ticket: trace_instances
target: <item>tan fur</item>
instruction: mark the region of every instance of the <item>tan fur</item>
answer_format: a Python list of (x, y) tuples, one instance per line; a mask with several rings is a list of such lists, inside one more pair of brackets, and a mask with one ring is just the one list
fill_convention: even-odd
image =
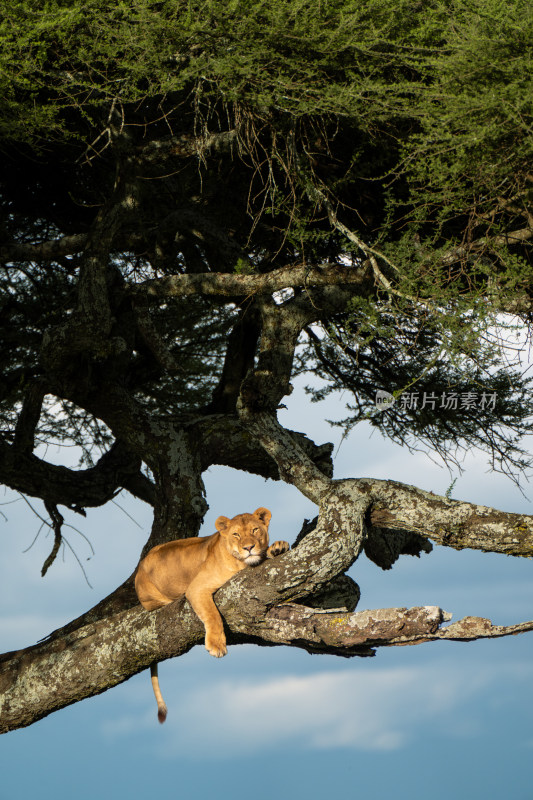
[[(221, 516), (214, 522), (217, 532), (211, 536), (177, 540), (154, 547), (140, 563), (135, 578), (135, 587), (139, 600), (145, 609), (150, 611), (170, 603), (184, 595), (205, 627), (205, 647), (212, 656), (223, 657), (227, 651), (222, 619), (213, 599), (213, 594), (235, 574), (248, 566), (256, 566), (267, 558), (272, 558), (288, 550), (288, 542), (278, 541), (269, 547), (268, 530), (271, 514), (269, 510), (261, 507), (251, 514), (246, 513), (238, 515), (231, 519)], [(158, 716), (161, 723), (165, 720), (167, 711), (159, 687), (156, 664), (151, 667), (152, 683), (158, 706)]]

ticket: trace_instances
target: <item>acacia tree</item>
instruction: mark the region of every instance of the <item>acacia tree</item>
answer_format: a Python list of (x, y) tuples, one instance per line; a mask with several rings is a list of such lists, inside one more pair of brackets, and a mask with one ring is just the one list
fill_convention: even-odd
[[(43, 499), (55, 537), (44, 575), (62, 546), (62, 506), (77, 511), (106, 504), (123, 488), (153, 507), (153, 527), (145, 547), (198, 534), (207, 506), (201, 473), (215, 463), (292, 483), (318, 506), (317, 520), (304, 525), (292, 550), (274, 562), (241, 573), (215, 594), (231, 643), (283, 644), (335, 655), (370, 655), (377, 646), (502, 635), (533, 629), (533, 622), (503, 628), (473, 617), (442, 628), (447, 614), (435, 607), (355, 612), (359, 589), (344, 573), (362, 552), (386, 569), (401, 555), (431, 550), (431, 543), (530, 557), (533, 552), (533, 518), (451, 500), (394, 482), (367, 479), (333, 480), (330, 446), (282, 428), (275, 415), (298, 372), (326, 379), (315, 398), (340, 387), (353, 392), (345, 428), (367, 418), (385, 434), (411, 447), (422, 443), (451, 458), (458, 447), (485, 446), (493, 466), (516, 477), (529, 461), (518, 440), (530, 430), (527, 382), (501, 363), (493, 332), (505, 311), (527, 326), (532, 309), (531, 112), (530, 72), (532, 20), (528, 3), (493, 0), (288, 2), (137, 0), (39, 3), (15, 0), (11, 17), (0, 22), (2, 95), (1, 296), (0, 478), (7, 487)], [(0, 731), (24, 726), (68, 704), (105, 690), (159, 660), (181, 655), (203, 639), (203, 628), (184, 599), (150, 614), (138, 605), (130, 575), (97, 606), (32, 647), (0, 657)], [(75, 443), (83, 453), (79, 470), (48, 464), (38, 445), (51, 440)], [(399, 398), (394, 409), (372, 414), (377, 388)], [(414, 391), (437, 399), (418, 408), (399, 397)], [(462, 409), (441, 400), (446, 389), (463, 399)]]

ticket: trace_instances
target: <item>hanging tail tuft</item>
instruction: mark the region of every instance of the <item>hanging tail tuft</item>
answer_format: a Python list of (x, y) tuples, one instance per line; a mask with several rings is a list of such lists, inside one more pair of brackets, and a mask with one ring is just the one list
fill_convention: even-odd
[(161, 724), (165, 722), (167, 715), (167, 707), (163, 699), (160, 689), (158, 675), (158, 663), (156, 662), (150, 666), (152, 685), (158, 709), (158, 719)]

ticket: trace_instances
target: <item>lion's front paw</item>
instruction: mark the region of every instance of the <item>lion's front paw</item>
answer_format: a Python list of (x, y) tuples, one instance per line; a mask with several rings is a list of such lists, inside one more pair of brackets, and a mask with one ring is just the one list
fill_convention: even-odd
[(207, 650), (211, 655), (215, 657), (220, 658), (226, 655), (227, 653), (226, 641), (224, 636), (219, 637), (215, 636), (206, 636), (205, 641), (205, 646)]
[(282, 554), (290, 550), (290, 546), (288, 542), (280, 540), (275, 542), (268, 548), (267, 553), (267, 558), (273, 558)]

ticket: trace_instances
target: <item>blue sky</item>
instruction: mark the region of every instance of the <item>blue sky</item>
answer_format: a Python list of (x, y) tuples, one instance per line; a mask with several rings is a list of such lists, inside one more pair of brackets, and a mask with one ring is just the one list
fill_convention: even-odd
[[(530, 765), (533, 757), (532, 692), (533, 634), (468, 644), (451, 642), (379, 650), (376, 658), (347, 660), (284, 648), (233, 647), (225, 659), (212, 659), (202, 647), (160, 666), (161, 683), (170, 713), (166, 724), (159, 726), (147, 671), (105, 694), (69, 707), (27, 728), (0, 737), (0, 800), (38, 796), (43, 799), (76, 796), (77, 800), (169, 794), (191, 798), (262, 798), (302, 796), (311, 799), (349, 791), (370, 798), (500, 798), (533, 799)], [(93, 588), (89, 588), (73, 555), (67, 550), (42, 580), (39, 571), (52, 546), (44, 531), (26, 554), (40, 524), (23, 501), (6, 491), (0, 511), (0, 535), (4, 556), (0, 565), (0, 650), (27, 646), (96, 603), (133, 570), (150, 526), (150, 510), (124, 494), (116, 504), (89, 512), (87, 520), (72, 514), (66, 518), (92, 542), (94, 556), (80, 534), (67, 528), (67, 536), (83, 564)], [(530, 560), (439, 548), (420, 559), (403, 557), (391, 572), (383, 572), (362, 557), (350, 571), (362, 588), (360, 608), (438, 604), (458, 618), (470, 614), (490, 617), (495, 624), (509, 624), (533, 618), (533, 585)], [(229, 516), (264, 505), (272, 509), (271, 538), (295, 539), (303, 518), (314, 516), (316, 508), (292, 487), (214, 467), (205, 475), (209, 508), (203, 533), (212, 533), (217, 515)], [(444, 494), (454, 476), (424, 455), (391, 446), (364, 424), (343, 442), (335, 457), (335, 477), (387, 477)], [(483, 455), (470, 454), (452, 496), (504, 509), (532, 513), (531, 503), (507, 479), (489, 472)], [(317, 443), (341, 438), (323, 419), (343, 416), (342, 397), (311, 405), (301, 390), (296, 390), (279, 418), (288, 426), (308, 433)], [(70, 464), (74, 453), (49, 448), (48, 457)]]

